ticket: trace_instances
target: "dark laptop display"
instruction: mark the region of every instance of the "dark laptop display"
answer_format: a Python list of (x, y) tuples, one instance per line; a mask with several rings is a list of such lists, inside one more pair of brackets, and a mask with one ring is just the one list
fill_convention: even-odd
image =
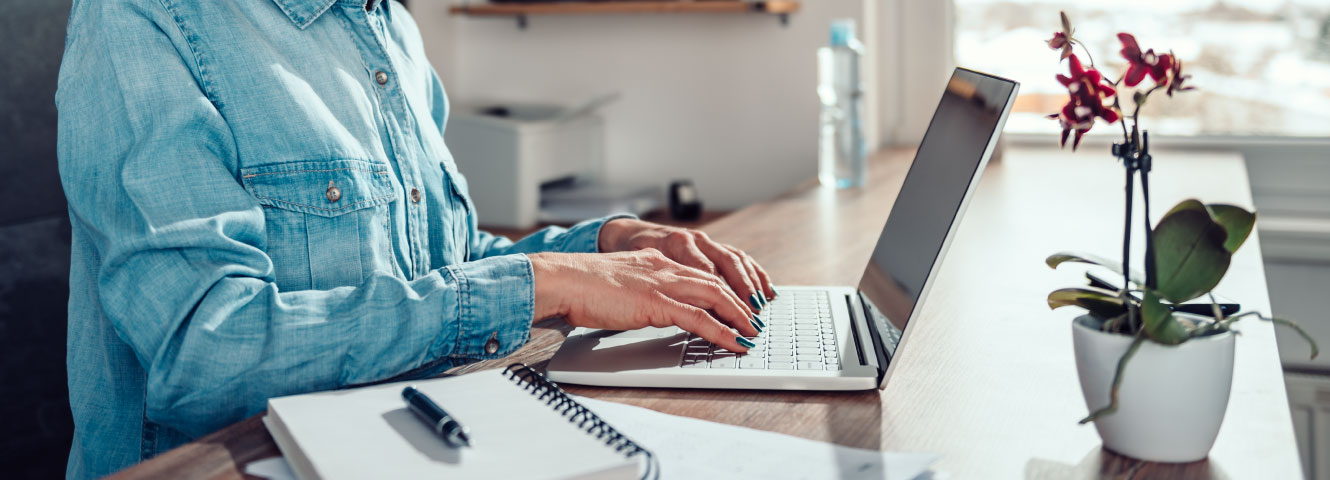
[(958, 68), (948, 84), (925, 135), (858, 286), (865, 309), (876, 324), (888, 357), (892, 356), (900, 335), (925, 291), (936, 263), (957, 223), (971, 183), (979, 178), (978, 174), (998, 138), (1000, 123), (1017, 87), (1014, 82)]

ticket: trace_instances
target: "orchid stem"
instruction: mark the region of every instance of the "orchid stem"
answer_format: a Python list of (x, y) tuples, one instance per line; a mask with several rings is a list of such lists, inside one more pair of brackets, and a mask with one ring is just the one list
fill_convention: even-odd
[(1142, 142), (1137, 153), (1137, 165), (1141, 180), (1144, 212), (1145, 256), (1144, 260), (1146, 289), (1156, 289), (1154, 248), (1150, 212), (1150, 195), (1148, 179), (1148, 174), (1152, 167), (1152, 160), (1148, 152), (1148, 131), (1141, 133)]
[[(1130, 244), (1134, 190), (1134, 164), (1128, 156), (1124, 155), (1122, 158), (1126, 173), (1125, 198), (1125, 213), (1123, 251), (1123, 266), (1124, 288), (1130, 288), (1131, 283), (1130, 266)], [(1130, 328), (1135, 328), (1136, 322), (1135, 314), (1129, 307), (1128, 312), (1128, 324)]]
[(1081, 49), (1085, 52), (1091, 68), (1096, 68), (1094, 59), (1092, 54), (1089, 48), (1083, 43), (1078, 40), (1072, 40), (1068, 39), (1075, 45), (1080, 45)]

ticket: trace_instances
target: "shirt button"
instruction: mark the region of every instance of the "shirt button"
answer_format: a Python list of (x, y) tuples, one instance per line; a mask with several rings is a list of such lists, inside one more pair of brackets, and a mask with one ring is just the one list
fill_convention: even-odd
[(411, 199), (413, 203), (419, 203), (421, 199), (421, 195), (420, 191), (416, 188), (412, 188), (410, 195)]
[(388, 81), (388, 76), (385, 72), (381, 71), (375, 71), (374, 77), (376, 82), (381, 85), (385, 85)]
[(325, 193), (327, 198), (329, 202), (335, 202), (339, 201), (342, 195), (340, 189), (335, 185), (333, 181), (330, 181), (327, 189)]
[(497, 332), (495, 332), (484, 345), (484, 351), (488, 354), (494, 354), (498, 351), (500, 346), (497, 337)]

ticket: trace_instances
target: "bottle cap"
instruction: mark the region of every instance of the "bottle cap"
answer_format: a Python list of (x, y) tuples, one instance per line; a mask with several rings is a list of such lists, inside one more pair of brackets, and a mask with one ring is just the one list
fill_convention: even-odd
[(833, 46), (845, 46), (849, 45), (850, 41), (855, 38), (855, 21), (852, 19), (839, 19), (832, 21), (830, 31), (830, 44)]

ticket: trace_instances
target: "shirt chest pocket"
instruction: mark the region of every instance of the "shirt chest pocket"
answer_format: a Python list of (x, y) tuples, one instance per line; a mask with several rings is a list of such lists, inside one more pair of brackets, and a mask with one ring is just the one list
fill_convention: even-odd
[(389, 204), (397, 199), (388, 166), (364, 160), (326, 160), (322, 161), (290, 162), (245, 168), (241, 171), (242, 185), (264, 207), (268, 254), (274, 264), (274, 275), (279, 288), (285, 291), (304, 290), (325, 290), (341, 286), (360, 285), (373, 270), (391, 265), (391, 247), (388, 232)]

